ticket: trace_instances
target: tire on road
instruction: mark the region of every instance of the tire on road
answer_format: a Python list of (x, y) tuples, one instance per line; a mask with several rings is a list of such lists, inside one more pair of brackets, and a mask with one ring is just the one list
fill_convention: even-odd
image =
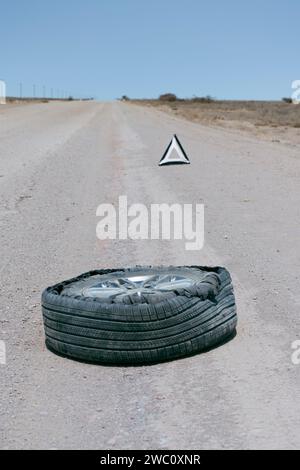
[(158, 362), (193, 354), (213, 347), (234, 335), (237, 322), (235, 301), (230, 273), (224, 267), (193, 267), (140, 267), (121, 269), (106, 269), (91, 271), (74, 278), (45, 289), (42, 295), (42, 307), (47, 347), (52, 351), (64, 356), (89, 362), (132, 365)]

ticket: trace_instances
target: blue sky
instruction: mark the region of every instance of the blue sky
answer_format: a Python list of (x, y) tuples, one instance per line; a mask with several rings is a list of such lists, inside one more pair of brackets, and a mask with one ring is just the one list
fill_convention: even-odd
[(42, 95), (44, 85), (48, 96), (52, 87), (55, 93), (64, 91), (77, 96), (94, 95), (97, 99), (110, 100), (125, 94), (131, 97), (155, 97), (164, 92), (173, 92), (182, 97), (209, 94), (217, 98), (236, 99), (279, 99), (283, 96), (291, 96), (291, 80), (300, 79), (300, 0), (211, 0), (207, 1), (197, 0), (60, 0), (14, 0), (6, 1), (0, 0), (0, 78), (6, 81), (9, 95), (19, 94), (19, 82), (23, 83), (23, 95), (32, 95), (34, 83), (37, 95)]

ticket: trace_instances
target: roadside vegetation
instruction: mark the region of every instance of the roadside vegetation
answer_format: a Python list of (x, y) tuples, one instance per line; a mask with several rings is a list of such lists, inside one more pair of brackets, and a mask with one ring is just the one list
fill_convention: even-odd
[(143, 105), (156, 107), (164, 111), (171, 112), (186, 119), (207, 124), (216, 124), (223, 125), (229, 122), (235, 123), (238, 127), (244, 124), (257, 127), (287, 127), (300, 128), (300, 105), (293, 104), (291, 98), (284, 98), (280, 101), (261, 101), (217, 100), (209, 95), (200, 97), (196, 96), (186, 99), (180, 98), (172, 93), (166, 93), (161, 95), (156, 99), (129, 100), (135, 103)]

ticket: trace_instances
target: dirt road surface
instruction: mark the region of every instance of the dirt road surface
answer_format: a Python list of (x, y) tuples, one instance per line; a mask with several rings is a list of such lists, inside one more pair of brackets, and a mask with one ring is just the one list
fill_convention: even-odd
[[(0, 424), (0, 447), (4, 449), (119, 448), (123, 449), (276, 448), (300, 448), (300, 408), (299, 391), (300, 367), (291, 362), (291, 343), (300, 336), (300, 252), (299, 229), (300, 207), (300, 146), (258, 140), (232, 130), (210, 128), (167, 115), (157, 110), (123, 103), (73, 103), (38, 104), (0, 109), (1, 330), (0, 339), (6, 343), (6, 365), (0, 364), (1, 395)], [(145, 367), (109, 367), (86, 364), (58, 357), (45, 348), (40, 303), (41, 290), (47, 286), (93, 268), (126, 266), (135, 264), (224, 265), (232, 272), (236, 295), (239, 321), (237, 335), (232, 341), (207, 353), (171, 362)], [(96, 207), (103, 202), (118, 204), (118, 195), (127, 195), (129, 203), (205, 203), (205, 245), (202, 251), (185, 251), (185, 240), (168, 241), (96, 240)], [(177, 133), (190, 157), (191, 165), (159, 168), (157, 164), (173, 133)]]

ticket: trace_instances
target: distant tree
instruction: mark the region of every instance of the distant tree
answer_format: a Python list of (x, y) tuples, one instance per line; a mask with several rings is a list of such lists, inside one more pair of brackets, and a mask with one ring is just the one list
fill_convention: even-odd
[(292, 99), (293, 98), (287, 97), (283, 97), (282, 100), (283, 102), (288, 103), (289, 103), (289, 104), (293, 102)]
[(210, 103), (215, 101), (215, 99), (209, 95), (206, 96), (202, 97), (200, 97), (194, 96), (192, 99), (193, 102)]
[(167, 102), (176, 101), (178, 99), (176, 95), (172, 93), (166, 93), (159, 96), (159, 98), (160, 101), (169, 101)]
[(127, 95), (123, 95), (121, 98), (122, 101), (129, 101), (130, 99)]

